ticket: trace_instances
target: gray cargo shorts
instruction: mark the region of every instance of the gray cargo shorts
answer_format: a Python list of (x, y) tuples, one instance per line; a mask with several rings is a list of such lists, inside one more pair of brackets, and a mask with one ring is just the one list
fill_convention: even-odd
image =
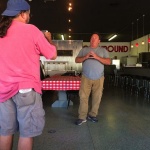
[(2, 103), (0, 103), (0, 135), (6, 136), (11, 135), (18, 131), (20, 132), (20, 137), (34, 137), (39, 135), (42, 134), (43, 129), (45, 124), (45, 112), (43, 108), (43, 104), (42, 102), (41, 95), (33, 90), (32, 91), (25, 93), (19, 93), (19, 92), (14, 96), (8, 100)]

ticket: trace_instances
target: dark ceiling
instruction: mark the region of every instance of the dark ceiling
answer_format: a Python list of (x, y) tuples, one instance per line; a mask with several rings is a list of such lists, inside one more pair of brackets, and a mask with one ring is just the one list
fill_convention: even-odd
[[(114, 34), (118, 35), (112, 42), (130, 42), (130, 41), (141, 37), (150, 33), (150, 0), (92, 0), (33, 0), (30, 2), (31, 8), (31, 13), (32, 15), (30, 23), (34, 24), (41, 30), (49, 30), (53, 34), (53, 39), (57, 40), (61, 38), (60, 34), (64, 34), (66, 39), (70, 39), (68, 38), (69, 32), (72, 40), (83, 40), (84, 42), (88, 42), (92, 33), (96, 32), (100, 33), (101, 37), (101, 41), (105, 42), (109, 40), (107, 39)], [(6, 6), (7, 0), (0, 0), (0, 12), (2, 12)], [(70, 1), (73, 5), (72, 8), (73, 8), (71, 12), (68, 11), (68, 5)], [(71, 19), (72, 23), (68, 23), (68, 19)], [(70, 33), (68, 30), (70, 27), (72, 30)]]

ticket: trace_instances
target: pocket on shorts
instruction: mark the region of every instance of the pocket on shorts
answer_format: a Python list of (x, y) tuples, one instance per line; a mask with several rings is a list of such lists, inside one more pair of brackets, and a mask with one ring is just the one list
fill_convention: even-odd
[(35, 103), (35, 98), (36, 94), (35, 91), (32, 90), (32, 91), (25, 93), (19, 93), (17, 94), (15, 99), (14, 100), (16, 104), (20, 107), (28, 106), (31, 105)]
[(31, 129), (32, 131), (30, 132), (34, 133), (38, 132), (42, 132), (43, 129), (45, 124), (45, 112), (43, 108), (38, 108), (40, 109), (36, 109), (31, 112)]

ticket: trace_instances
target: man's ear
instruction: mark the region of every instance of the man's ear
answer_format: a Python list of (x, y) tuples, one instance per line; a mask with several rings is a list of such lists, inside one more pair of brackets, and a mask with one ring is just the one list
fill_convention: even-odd
[(20, 13), (20, 17), (22, 17), (22, 19), (25, 19), (25, 13), (21, 12), (23, 13)]
[(20, 21), (25, 23), (26, 19), (26, 14), (22, 12), (22, 13), (19, 14), (18, 18)]

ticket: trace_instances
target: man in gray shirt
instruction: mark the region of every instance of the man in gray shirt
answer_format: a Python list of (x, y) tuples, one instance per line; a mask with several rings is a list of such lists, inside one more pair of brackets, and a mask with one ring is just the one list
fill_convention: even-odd
[[(79, 94), (80, 98), (79, 115), (79, 116), (76, 122), (75, 123), (76, 125), (80, 125), (85, 122), (87, 121), (86, 118), (92, 121), (93, 122), (98, 122), (98, 119), (96, 118), (98, 111), (102, 95), (103, 90), (104, 76), (104, 65), (109, 65), (111, 62), (108, 52), (105, 48), (99, 47), (100, 39), (99, 35), (97, 33), (93, 33), (90, 40), (90, 46), (88, 47), (83, 48), (79, 53), (75, 60), (76, 63), (82, 63), (82, 75), (80, 89)], [(92, 106), (90, 112), (88, 113), (88, 102), (91, 91), (92, 91)]]

